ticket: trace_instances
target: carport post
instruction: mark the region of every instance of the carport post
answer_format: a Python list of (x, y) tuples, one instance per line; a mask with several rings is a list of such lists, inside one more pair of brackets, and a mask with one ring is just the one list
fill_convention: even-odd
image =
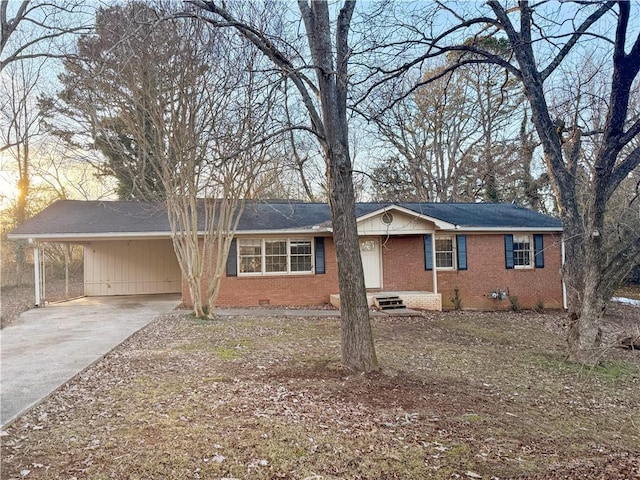
[(432, 254), (432, 279), (433, 293), (436, 294), (438, 293), (437, 274), (437, 263), (436, 258), (435, 231), (433, 235), (433, 239)]
[(41, 293), (40, 288), (41, 284), (40, 277), (40, 260), (39, 249), (36, 243), (32, 237), (28, 240), (30, 244), (34, 245), (34, 250), (33, 255), (34, 259), (35, 293), (35, 305), (40, 307), (41, 303)]

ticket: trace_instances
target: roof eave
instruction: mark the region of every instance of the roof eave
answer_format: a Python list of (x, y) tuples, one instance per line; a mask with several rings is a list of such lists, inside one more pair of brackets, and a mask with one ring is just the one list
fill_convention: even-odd
[(236, 236), (249, 235), (281, 235), (285, 234), (289, 235), (294, 234), (307, 234), (332, 233), (332, 228), (325, 226), (311, 226), (313, 227), (301, 228), (279, 229), (268, 229), (260, 230), (262, 229), (246, 230), (237, 230), (235, 234)]
[(25, 240), (43, 242), (62, 242), (85, 241), (110, 240), (121, 239), (171, 239), (171, 232), (103, 232), (99, 233), (75, 233), (33, 234), (34, 233), (17, 234), (10, 233), (6, 237), (11, 240)]
[[(91, 233), (75, 233), (35, 234), (31, 233), (17, 234), (9, 233), (7, 238), (11, 240), (27, 240), (37, 242), (72, 242), (76, 241), (80, 242), (104, 240), (117, 240), (124, 239), (128, 240), (141, 239), (170, 239), (172, 235), (171, 232), (113, 232)], [(277, 229), (251, 230), (240, 230), (236, 231), (236, 235), (292, 235), (326, 233), (331, 233), (332, 229), (325, 226), (312, 226), (307, 228)], [(198, 231), (199, 236), (203, 236), (205, 231)]]
[(473, 227), (456, 225), (453, 230), (463, 232), (492, 232), (490, 233), (505, 232), (555, 232), (562, 233), (563, 229), (562, 227), (540, 227), (536, 226), (516, 227), (509, 226), (491, 227)]

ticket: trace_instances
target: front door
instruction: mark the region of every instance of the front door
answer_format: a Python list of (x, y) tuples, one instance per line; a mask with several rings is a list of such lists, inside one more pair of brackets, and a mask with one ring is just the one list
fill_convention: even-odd
[(359, 239), (362, 262), (364, 271), (365, 287), (368, 289), (382, 288), (381, 275), (381, 261), (380, 240), (376, 237), (364, 237)]

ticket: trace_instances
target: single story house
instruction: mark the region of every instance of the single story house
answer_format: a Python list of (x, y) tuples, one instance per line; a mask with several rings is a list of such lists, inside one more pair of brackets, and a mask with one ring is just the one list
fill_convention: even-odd
[[(392, 293), (400, 296), (408, 307), (431, 309), (452, 308), (456, 294), (463, 308), (487, 310), (508, 309), (513, 302), (523, 308), (562, 308), (564, 304), (563, 286), (560, 272), (562, 261), (562, 228), (559, 220), (512, 204), (494, 203), (357, 203), (357, 220), (366, 287), (371, 303), (379, 295)], [(84, 289), (87, 296), (182, 293), (184, 302), (189, 304), (190, 296), (172, 247), (170, 227), (163, 204), (132, 201), (82, 201), (62, 200), (54, 203), (10, 233), (9, 239), (28, 239), (37, 255), (39, 242), (68, 242), (84, 246)], [(299, 306), (332, 303), (339, 305), (337, 267), (329, 208), (327, 204), (290, 201), (251, 201), (246, 203), (229, 255), (218, 304), (223, 307), (269, 305)]]

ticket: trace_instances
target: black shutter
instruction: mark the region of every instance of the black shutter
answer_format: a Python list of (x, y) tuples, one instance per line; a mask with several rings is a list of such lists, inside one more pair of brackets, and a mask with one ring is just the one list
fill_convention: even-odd
[(457, 249), (457, 260), (458, 270), (467, 270), (467, 250), (466, 235), (456, 235)]
[(425, 234), (424, 237), (424, 256), (425, 270), (433, 270), (433, 259), (432, 255), (433, 241), (433, 236), (430, 234)]
[(325, 269), (325, 252), (324, 237), (315, 237), (315, 274), (325, 274), (326, 270)]
[(226, 267), (226, 273), (227, 277), (237, 277), (237, 242), (234, 237), (231, 242), (228, 255)]
[(535, 264), (535, 268), (544, 268), (544, 251), (543, 234), (536, 234), (532, 237), (534, 237), (534, 250)]
[(513, 241), (513, 234), (508, 234), (504, 236), (505, 248), (505, 265), (507, 269), (513, 269), (514, 267)]

